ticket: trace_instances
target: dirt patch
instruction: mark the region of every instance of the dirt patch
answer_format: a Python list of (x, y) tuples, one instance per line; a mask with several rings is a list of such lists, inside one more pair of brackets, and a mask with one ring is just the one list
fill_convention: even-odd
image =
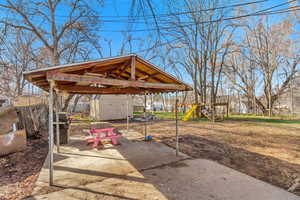
[(27, 146), (25, 150), (21, 152), (14, 153), (4, 156), (0, 157), (0, 200), (6, 200), (21, 199), (31, 195), (35, 182), (39, 174), (41, 167), (42, 167), (48, 151), (48, 147), (47, 136), (44, 136), (38, 139), (27, 139)]
[[(298, 125), (264, 123), (258, 122), (241, 121), (237, 122), (233, 121), (226, 121), (217, 123), (188, 121), (188, 122), (181, 121), (179, 126), (180, 138), (180, 151), (189, 155), (195, 158), (204, 158), (212, 160), (251, 176), (270, 183), (285, 189), (289, 188), (293, 183), (296, 178), (300, 178), (300, 126)], [(160, 141), (175, 149), (175, 121), (160, 121), (148, 125), (148, 133), (153, 136), (155, 140)], [(143, 125), (134, 123), (129, 126), (142, 133), (143, 133)], [(300, 196), (300, 190), (293, 192)]]

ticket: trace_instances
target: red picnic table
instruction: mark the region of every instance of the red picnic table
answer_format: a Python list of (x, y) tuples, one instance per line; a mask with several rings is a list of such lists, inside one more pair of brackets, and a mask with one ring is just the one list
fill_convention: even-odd
[(118, 137), (121, 136), (117, 134), (115, 128), (100, 128), (102, 129), (91, 128), (90, 132), (89, 133), (92, 138), (88, 138), (86, 141), (88, 144), (93, 143), (93, 147), (95, 148), (96, 147), (100, 144), (102, 140), (110, 140), (112, 144), (116, 145), (120, 143), (118, 143)]

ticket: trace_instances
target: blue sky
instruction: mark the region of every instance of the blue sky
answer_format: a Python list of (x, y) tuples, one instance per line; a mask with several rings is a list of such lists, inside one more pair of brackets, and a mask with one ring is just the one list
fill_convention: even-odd
[[(129, 11), (132, 0), (104, 0), (104, 7), (98, 9), (102, 16), (116, 16), (114, 17), (103, 17), (104, 20), (115, 20), (122, 19), (126, 20), (127, 19), (119, 16), (128, 16)], [(103, 32), (100, 32), (101, 37), (111, 40), (112, 50), (112, 56), (118, 55), (118, 52), (122, 43), (123, 36), (121, 33), (113, 32), (114, 31), (126, 30), (127, 23), (116, 23), (104, 22), (102, 28)], [(284, 3), (289, 1), (283, 0), (269, 0), (263, 3), (256, 4), (243, 14), (255, 12), (255, 9), (260, 10)], [(155, 6), (155, 13), (160, 14), (166, 13), (164, 5), (158, 0), (154, 0)], [(250, 0), (242, 1), (236, 0), (234, 1), (230, 0), (225, 1), (221, 1), (220, 6), (232, 5), (247, 2), (256, 1), (254, 0)], [(141, 48), (140, 43), (136, 43), (133, 47), (133, 53), (141, 49), (145, 49), (153, 45), (152, 43), (146, 43)], [(286, 14), (279, 15), (272, 15), (267, 19), (271, 23), (276, 22), (285, 17), (286, 17)], [(146, 31), (144, 32), (132, 32), (133, 37), (138, 37), (146, 40), (147, 36), (150, 33)], [(183, 80), (188, 83), (192, 82), (190, 77), (182, 69), (181, 72), (183, 75)], [(140, 23), (136, 25), (134, 29), (146, 29), (154, 26), (148, 26)], [(109, 56), (108, 48), (105, 43), (103, 43), (104, 55)], [(234, 38), (238, 41), (242, 33), (243, 32), (237, 31), (237, 33)], [(152, 60), (150, 61), (159, 66), (163, 66), (162, 65), (159, 60)], [(170, 73), (174, 74), (173, 70), (167, 67), (168, 68), (164, 69)], [(283, 7), (275, 8), (274, 10), (285, 8), (288, 6), (281, 6)], [(235, 16), (233, 12), (230, 16)], [(107, 30), (112, 30), (112, 32), (107, 32)], [(299, 26), (295, 29), (299, 30)], [(146, 14), (151, 14), (150, 12)]]
[[(106, 17), (102, 18), (105, 20), (111, 20), (111, 19), (115, 20), (122, 19), (126, 20), (126, 18), (118, 17), (119, 16), (126, 16), (128, 15), (131, 3), (131, 0), (104, 0), (104, 7), (99, 9), (99, 10), (103, 16), (115, 16), (116, 18)], [(102, 29), (104, 31), (100, 33), (101, 36), (112, 41), (112, 45), (113, 55), (117, 55), (117, 54), (122, 42), (122, 37), (123, 37), (121, 33), (113, 32), (106, 32), (109, 30), (117, 31), (122, 30), (126, 30), (126, 23), (104, 22)], [(258, 10), (266, 8), (286, 2), (288, 2), (284, 0), (270, 0), (263, 3), (255, 4)], [(163, 1), (154, 1), (156, 12), (158, 14), (165, 13), (165, 6), (161, 2)], [(146, 32), (138, 32), (131, 34), (135, 37), (143, 38), (145, 39), (150, 32), (144, 31)], [(243, 2), (252, 2), (250, 0), (248, 1), (222, 1), (222, 5), (232, 5), (237, 4)], [(273, 15), (269, 19), (274, 22), (278, 21), (284, 14), (280, 15)], [(135, 29), (146, 29), (150, 27), (142, 24), (137, 24), (139, 25), (135, 25)], [(133, 47), (137, 51), (140, 47)], [(146, 48), (152, 45), (151, 44), (148, 46), (145, 45), (145, 49)], [(285, 8), (285, 5), (279, 8)], [(106, 52), (106, 56), (110, 53)], [(249, 12), (253, 12), (252, 10)]]
[[(100, 36), (99, 40), (102, 41), (101, 45), (103, 46), (104, 56), (106, 57), (110, 55), (109, 49), (106, 45), (108, 44), (102, 39), (110, 40), (112, 47), (112, 55), (114, 56), (118, 55), (123, 38), (123, 34), (113, 31), (125, 31), (127, 24), (119, 22), (103, 22), (101, 30), (98, 34)], [(103, 0), (104, 3), (104, 7), (97, 6), (96, 10), (98, 10), (103, 20), (122, 20), (126, 21), (128, 19), (120, 16), (128, 16), (131, 4), (133, 0)], [(133, 45), (133, 52), (151, 47), (153, 43), (147, 41), (147, 37), (150, 33), (146, 31), (142, 32), (133, 32), (132, 36), (136, 38), (140, 38), (141, 40), (145, 40), (145, 44), (138, 43), (134, 43), (137, 45)], [(168, 0), (149, 0), (154, 3), (153, 8), (156, 14), (160, 15), (166, 13), (166, 5), (162, 3)], [(283, 3), (287, 2), (287, 0), (269, 0), (263, 3), (254, 4), (258, 10), (259, 10)], [(225, 6), (238, 4), (248, 2), (259, 1), (257, 0), (221, 0), (219, 6)], [(134, 29), (141, 29), (154, 28), (153, 22), (150, 26), (143, 24), (143, 20), (140, 20), (139, 23), (134, 25)], [(269, 18), (274, 22), (283, 17), (278, 15), (273, 15)], [(166, 39), (171, 39), (167, 36), (160, 38), (162, 43), (164, 43)], [(64, 8), (56, 14), (61, 15), (67, 15), (64, 12)], [(146, 14), (151, 14), (149, 7)], [(254, 12), (254, 9), (252, 9), (245, 13)], [(233, 12), (230, 16), (235, 16)], [(140, 2), (140, 0), (135, 0), (136, 2)], [(181, 0), (177, 0), (177, 2), (182, 2)], [(286, 7), (279, 7), (284, 9)], [(300, 31), (299, 27), (296, 28)], [(238, 38), (238, 35), (235, 36)], [(146, 2), (145, 0), (142, 2)], [(111, 16), (113, 17), (106, 17)]]
[[(125, 31), (128, 23), (114, 22), (103, 22), (102, 28), (99, 34), (100, 38), (98, 39), (104, 43), (101, 43), (104, 55), (104, 57), (109, 57), (110, 53), (109, 49), (106, 42), (102, 39), (110, 40), (112, 47), (112, 56), (117, 56), (119, 52), (121, 44), (122, 44), (123, 36), (121, 33), (114, 31)], [(104, 6), (102, 7), (95, 8), (101, 14), (103, 21), (110, 20), (121, 20), (125, 21), (128, 19), (120, 16), (128, 16), (132, 0), (104, 0)], [(133, 46), (132, 52), (134, 53), (141, 49), (146, 49), (152, 46), (153, 43), (147, 41), (147, 36), (150, 32), (145, 31), (143, 32), (133, 32), (132, 35), (133, 37), (137, 37), (144, 41), (144, 43), (136, 42)], [(274, 6), (283, 3), (288, 2), (285, 0), (269, 0), (263, 3), (255, 4), (256, 9), (260, 10)], [(152, 0), (154, 4), (155, 13), (159, 15), (166, 13), (165, 5), (161, 2), (165, 2), (168, 0)], [(232, 5), (249, 2), (257, 1), (259, 0), (220, 0), (220, 6), (225, 6)], [(145, 29), (149, 28), (154, 27), (153, 22), (150, 26), (140, 23), (144, 20), (140, 20), (138, 24), (134, 25), (134, 29)], [(281, 15), (273, 15), (269, 18), (271, 22), (276, 22), (287, 14), (283, 14)], [(150, 61), (159, 66), (163, 66), (161, 62), (157, 60), (152, 60)], [(251, 8), (250, 10), (242, 14), (251, 13), (255, 11), (255, 8)], [(190, 82), (189, 76), (184, 76), (184, 81)], [(167, 36), (161, 38), (163, 44), (166, 39), (171, 39)], [(62, 9), (57, 15), (66, 15)], [(236, 41), (242, 33), (235, 34)], [(173, 73), (171, 69), (167, 68), (166, 71)], [(99, 56), (95, 54), (94, 59), (100, 58)], [(146, 14), (151, 14), (148, 8)], [(274, 9), (286, 8), (286, 6)], [(235, 16), (233, 12), (230, 16)], [(297, 30), (300, 31), (299, 27), (298, 25)], [(179, 2), (181, 0), (176, 0)], [(142, 56), (144, 54), (139, 54)], [(137, 2), (140, 0), (136, 0)]]

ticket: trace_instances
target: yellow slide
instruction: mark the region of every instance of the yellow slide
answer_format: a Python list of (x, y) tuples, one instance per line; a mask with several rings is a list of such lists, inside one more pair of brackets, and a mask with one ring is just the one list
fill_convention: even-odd
[(192, 115), (195, 110), (197, 109), (198, 105), (193, 105), (192, 107), (186, 114), (183, 118), (182, 120), (184, 121), (188, 121)]

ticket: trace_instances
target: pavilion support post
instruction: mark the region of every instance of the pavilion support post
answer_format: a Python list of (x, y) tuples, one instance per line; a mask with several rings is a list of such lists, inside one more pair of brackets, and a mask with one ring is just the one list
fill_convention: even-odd
[(147, 104), (146, 106), (147, 99), (146, 92), (144, 95), (144, 117), (145, 121), (144, 126), (144, 130), (145, 140), (147, 140), (147, 122), (148, 122), (146, 114), (146, 108)]
[(227, 103), (226, 108), (226, 117), (229, 118), (229, 103)]
[(56, 93), (56, 141), (57, 153), (60, 153), (60, 135), (59, 120), (60, 104), (59, 92), (57, 90)]
[(175, 114), (176, 130), (176, 156), (180, 155), (179, 154), (179, 139), (178, 124), (178, 103), (177, 92), (176, 90), (176, 94), (175, 107)]
[(48, 136), (49, 140), (49, 185), (52, 186), (53, 184), (53, 92), (54, 82), (52, 81), (50, 82), (49, 95), (48, 99), (49, 101), (49, 138)]
[(129, 98), (128, 100), (129, 96), (128, 94), (127, 97), (127, 135), (129, 132)]

